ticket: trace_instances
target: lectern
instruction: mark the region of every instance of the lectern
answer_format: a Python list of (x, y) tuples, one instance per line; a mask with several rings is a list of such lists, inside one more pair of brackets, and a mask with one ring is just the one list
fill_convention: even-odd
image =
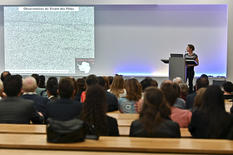
[(169, 79), (172, 80), (177, 77), (179, 77), (183, 79), (184, 82), (186, 79), (186, 64), (185, 59), (183, 55), (184, 54), (170, 54), (170, 58), (168, 59), (162, 59), (161, 61), (167, 64), (169, 63)]

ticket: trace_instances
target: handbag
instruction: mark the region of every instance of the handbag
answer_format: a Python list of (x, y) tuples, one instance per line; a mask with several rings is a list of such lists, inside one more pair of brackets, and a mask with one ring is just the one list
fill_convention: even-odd
[(85, 123), (81, 120), (76, 118), (71, 120), (66, 121), (62, 121), (51, 119), (53, 118), (48, 118), (48, 123), (46, 128), (47, 134), (47, 142), (56, 143), (67, 143), (78, 142), (82, 142), (85, 140), (86, 134)]

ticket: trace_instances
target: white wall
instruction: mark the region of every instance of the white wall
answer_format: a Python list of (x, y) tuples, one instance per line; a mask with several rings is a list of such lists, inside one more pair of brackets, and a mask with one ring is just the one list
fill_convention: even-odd
[[(228, 26), (228, 54), (227, 73), (228, 79), (233, 81), (233, 68), (232, 70), (233, 64), (233, 13), (233, 1), (231, 0), (123, 0), (119, 1), (115, 0), (84, 0), (80, 1), (74, 0), (55, 0), (57, 1), (51, 0), (0, 0), (0, 5), (10, 4), (11, 5), (26, 5), (26, 4), (30, 5), (34, 4), (39, 5), (54, 5), (54, 3), (58, 5), (62, 5), (67, 4), (65, 5), (80, 4), (91, 4), (89, 5), (96, 4), (101, 4), (99, 5), (106, 4), (106, 5), (113, 4), (134, 4), (138, 5), (149, 4), (155, 5), (156, 4), (228, 4), (229, 9)], [(3, 35), (2, 24), (1, 19), (2, 11), (0, 8), (0, 57), (3, 57), (3, 40), (2, 42)], [(0, 62), (0, 70), (2, 70), (2, 66), (3, 62), (1, 60)]]

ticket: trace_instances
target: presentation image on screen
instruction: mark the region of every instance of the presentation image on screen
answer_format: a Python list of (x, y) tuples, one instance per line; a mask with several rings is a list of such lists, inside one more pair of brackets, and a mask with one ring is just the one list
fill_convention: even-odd
[(4, 7), (4, 26), (5, 70), (8, 70), (13, 73), (22, 73), (29, 74), (27, 73), (69, 74), (73, 74), (77, 73), (87, 75), (91, 70), (94, 63), (94, 19), (94, 7), (83, 7), (85, 6), (77, 7), (41, 7), (37, 6), (29, 7), (23, 7)]

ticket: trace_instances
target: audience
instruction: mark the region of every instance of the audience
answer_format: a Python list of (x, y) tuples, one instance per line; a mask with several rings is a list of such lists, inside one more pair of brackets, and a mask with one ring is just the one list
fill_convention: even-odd
[(11, 75), (12, 74), (8, 71), (3, 71), (1, 74), (1, 79), (3, 83), (4, 81), (6, 78), (6, 77)]
[(232, 116), (226, 112), (225, 108), (223, 92), (221, 90), (218, 86), (209, 86), (206, 90), (203, 96), (203, 103), (198, 110), (194, 111), (192, 117), (191, 124), (190, 122), (189, 130), (194, 138), (206, 138), (223, 139), (228, 138), (232, 139), (233, 132), (232, 127), (233, 123), (232, 118)]
[(116, 75), (113, 79), (113, 81), (110, 88), (109, 92), (115, 95), (117, 98), (126, 97), (126, 91), (124, 87), (124, 80), (122, 76), (120, 75)]
[(174, 84), (171, 82), (166, 82), (166, 81), (162, 83), (161, 88), (162, 92), (163, 92), (168, 103), (171, 107), (171, 119), (176, 122), (178, 123), (181, 128), (187, 128), (191, 120), (192, 114), (190, 111), (181, 109), (174, 106), (175, 102), (176, 104), (177, 96), (177, 92), (175, 88), (174, 89)]
[(170, 120), (169, 116), (171, 113), (169, 108), (166, 103), (163, 93), (158, 89), (154, 87), (150, 87), (145, 90), (144, 98), (144, 102), (142, 110), (140, 113), (139, 119), (132, 122), (130, 129), (130, 136), (139, 137), (158, 137), (171, 138), (175, 138), (180, 137), (180, 130), (179, 125), (171, 120)]
[(44, 75), (40, 75), (39, 78), (38, 87), (41, 88), (45, 88), (45, 76)]
[(181, 98), (186, 101), (187, 96), (189, 93), (189, 89), (187, 84), (185, 83), (181, 83), (179, 84), (180, 88), (180, 98)]
[(135, 113), (139, 110), (136, 109), (137, 105), (136, 107), (137, 102), (141, 99), (142, 95), (142, 91), (141, 86), (137, 79), (133, 78), (132, 79), (128, 79), (125, 84), (126, 91), (127, 93), (126, 97), (119, 98), (118, 102), (119, 104), (119, 109), (121, 113)]
[(233, 99), (233, 93), (232, 95), (233, 91), (233, 86), (232, 82), (228, 81), (226, 81), (223, 85), (224, 95), (224, 99)]
[(98, 84), (105, 90), (106, 95), (107, 111), (108, 112), (110, 112), (118, 110), (118, 101), (115, 95), (112, 94), (108, 92), (104, 89), (105, 83), (105, 81), (103, 77), (97, 77)]
[(77, 87), (77, 91), (76, 95), (75, 100), (80, 102), (81, 101), (81, 97), (82, 91), (83, 93), (86, 89), (85, 79), (84, 78), (80, 78), (78, 79), (77, 79), (76, 83)]
[(183, 83), (183, 81), (181, 77), (177, 77), (173, 79), (173, 83), (175, 83), (179, 85), (179, 84)]
[(48, 99), (51, 101), (53, 101), (57, 99), (58, 95), (58, 81), (56, 77), (50, 77), (47, 81), (46, 87)]
[(177, 83), (173, 83), (173, 87), (175, 88), (177, 96), (176, 103), (175, 101), (174, 107), (180, 108), (181, 109), (185, 109), (186, 107), (185, 99), (184, 101), (181, 97), (180, 99), (180, 93), (181, 95), (180, 91), (180, 87)]
[[(196, 85), (195, 87), (196, 91), (201, 88), (204, 88), (209, 86), (209, 81), (207, 76), (206, 75), (202, 75), (201, 77), (196, 80)], [(196, 92), (193, 92), (193, 93), (187, 96), (186, 105), (186, 109), (192, 110), (193, 105), (194, 103), (194, 99), (196, 95)]]
[[(98, 81), (96, 76), (92, 74), (87, 77), (85, 83), (86, 81), (86, 89), (87, 91), (88, 87), (98, 84)], [(81, 102), (84, 103), (86, 98), (86, 91), (83, 91), (81, 95)]]
[(199, 110), (199, 109), (203, 104), (203, 97), (206, 90), (206, 88), (199, 88), (201, 89), (197, 90), (196, 95), (194, 100), (193, 111)]
[(104, 136), (119, 136), (118, 126), (117, 121), (115, 118), (110, 117), (106, 115), (107, 108), (106, 101), (106, 93), (102, 87), (98, 85), (91, 85), (93, 86), (89, 86), (86, 92), (86, 98), (83, 109), (81, 117), (81, 119), (85, 121), (88, 126), (88, 130), (87, 133), (91, 135)]
[[(23, 93), (22, 98), (26, 99), (31, 100), (35, 103), (34, 106), (35, 109), (38, 114), (42, 117), (44, 117), (44, 120), (48, 117), (46, 116), (45, 111), (45, 107), (48, 101), (48, 99), (44, 97), (42, 97), (36, 94), (37, 83), (36, 82), (35, 78), (31, 77), (27, 77), (23, 79)], [(42, 124), (43, 122), (43, 121), (41, 122)]]
[(3, 97), (3, 84), (1, 79), (0, 82), (0, 101)]
[(54, 101), (49, 102), (46, 106), (46, 115), (50, 118), (57, 120), (64, 121), (70, 120), (76, 118), (80, 116), (82, 109), (82, 105), (80, 102), (72, 100), (72, 99), (74, 96), (75, 91), (74, 86), (74, 84), (71, 78), (64, 78), (59, 81), (58, 90), (60, 97), (61, 98)]
[(33, 107), (34, 105), (33, 101), (22, 99), (24, 98), (18, 97), (21, 95), (22, 91), (22, 80), (19, 76), (13, 75), (14, 76), (9, 76), (3, 80), (5, 81), (3, 82), (4, 90), (5, 94), (6, 92), (7, 97), (4, 99), (0, 101), (0, 123), (5, 123), (24, 124), (29, 124), (31, 120), (33, 122), (38, 120), (34, 120), (33, 113), (35, 112)]
[(157, 89), (158, 85), (157, 81), (152, 79), (153, 78), (147, 77), (140, 82), (140, 83), (142, 87), (142, 92), (144, 92), (146, 88), (150, 87), (153, 86), (151, 87), (156, 87)]

